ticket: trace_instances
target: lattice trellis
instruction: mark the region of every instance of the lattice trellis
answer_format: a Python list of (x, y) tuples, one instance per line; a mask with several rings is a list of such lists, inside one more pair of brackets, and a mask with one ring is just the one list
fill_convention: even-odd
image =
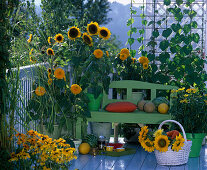
[[(171, 0), (171, 4), (166, 8), (166, 7), (163, 0), (131, 0), (131, 5), (132, 9), (136, 10), (141, 7), (139, 6), (144, 6), (144, 10), (142, 10), (142, 12), (145, 16), (145, 18), (148, 22), (153, 21), (157, 22), (158, 21), (164, 19), (162, 18), (166, 18), (167, 19), (163, 21), (161, 25), (153, 24), (149, 26), (148, 25), (144, 26), (139, 22), (138, 24), (136, 21), (136, 17), (140, 22), (141, 19), (139, 14), (133, 15), (132, 13), (131, 16), (135, 21), (131, 26), (132, 27), (136, 27), (138, 30), (143, 28), (145, 31), (144, 39), (143, 43), (146, 47), (146, 45), (150, 40), (151, 34), (152, 36), (152, 32), (155, 28), (159, 31), (160, 35), (164, 29), (169, 28), (171, 24), (175, 22), (174, 16), (170, 15), (166, 10), (167, 8), (174, 7), (174, 6), (176, 2), (175, 0)], [(196, 1), (192, 3), (190, 7), (191, 9), (196, 11), (197, 13), (196, 17), (192, 20), (197, 22), (198, 26), (196, 29), (192, 29), (192, 33), (198, 33), (200, 36), (200, 40), (198, 44), (194, 43), (194, 45), (192, 42), (194, 49), (197, 48), (205, 49), (207, 45), (206, 43), (207, 39), (206, 36), (207, 32), (206, 27), (207, 18), (206, 5), (206, 0), (194, 0)], [(157, 45), (155, 48), (155, 53), (160, 53), (161, 51), (159, 48), (159, 42), (163, 40), (163, 36), (160, 36), (156, 38)], [(183, 26), (185, 24), (189, 23), (190, 21), (189, 17), (185, 16), (180, 24)], [(136, 39), (140, 36), (137, 34), (132, 34), (131, 36), (135, 39)], [(184, 8), (185, 8), (186, 2), (186, 0), (182, 0), (185, 2), (179, 7)], [(137, 50), (137, 46), (136, 48), (134, 43), (131, 48)], [(169, 38), (173, 37), (176, 34), (174, 33), (173, 32)], [(150, 49), (145, 49), (148, 50)], [(207, 53), (207, 48), (206, 51)]]

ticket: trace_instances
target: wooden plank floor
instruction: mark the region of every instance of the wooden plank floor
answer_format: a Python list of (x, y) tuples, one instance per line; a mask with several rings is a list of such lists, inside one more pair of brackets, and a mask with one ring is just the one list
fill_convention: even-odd
[(136, 145), (128, 145), (128, 147), (132, 147), (137, 149), (136, 153), (132, 155), (123, 156), (121, 157), (114, 157), (108, 156), (98, 155), (94, 157), (91, 155), (78, 155), (78, 156), (77, 160), (73, 160), (72, 163), (71, 167), (68, 169), (73, 170), (77, 169), (82, 170), (207, 170), (207, 145), (202, 146), (201, 156), (198, 158), (189, 158), (189, 160), (187, 164), (180, 166), (161, 166), (156, 163), (156, 159), (154, 153), (149, 153), (145, 152), (142, 148)]

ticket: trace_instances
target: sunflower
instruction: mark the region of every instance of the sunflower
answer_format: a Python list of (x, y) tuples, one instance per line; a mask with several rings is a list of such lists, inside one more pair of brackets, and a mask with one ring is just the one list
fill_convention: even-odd
[(147, 139), (141, 142), (141, 146), (145, 149), (145, 151), (149, 152), (153, 152), (154, 150), (154, 145), (153, 141), (151, 141), (148, 137)]
[(111, 33), (108, 29), (104, 27), (100, 27), (99, 30), (99, 37), (105, 39), (103, 40), (108, 40), (110, 38), (111, 34)]
[(125, 54), (119, 54), (119, 58), (123, 61), (127, 59), (129, 57)]
[(52, 69), (50, 67), (48, 70), (48, 73), (52, 74), (50, 73), (52, 73)]
[(106, 51), (106, 56), (109, 57), (109, 53), (110, 52)]
[(62, 34), (56, 34), (55, 39), (55, 41), (59, 43), (63, 42), (64, 37), (63, 36)]
[(52, 48), (48, 48), (47, 50), (47, 54), (50, 55), (54, 55), (54, 52)]
[(180, 103), (188, 103), (188, 100), (185, 98), (184, 100), (180, 100)]
[(187, 89), (186, 92), (189, 93), (196, 93), (197, 91), (197, 89), (193, 89), (189, 88), (191, 89)]
[(162, 135), (163, 131), (163, 129), (158, 129), (158, 130), (154, 132), (153, 136), (156, 137)]
[(74, 84), (70, 87), (72, 88), (70, 89), (72, 93), (76, 95), (77, 94), (79, 94), (82, 90), (82, 89), (78, 84)]
[(37, 96), (43, 96), (46, 92), (45, 88), (41, 86), (40, 86), (36, 88), (35, 93)]
[(50, 77), (48, 80), (48, 84), (51, 85), (52, 83), (52, 79)]
[(30, 34), (29, 39), (27, 41), (29, 44), (32, 40), (32, 34)]
[(124, 54), (128, 57), (130, 54), (129, 50), (127, 48), (123, 48), (120, 53), (120, 55), (123, 55)]
[(138, 59), (141, 64), (147, 63), (148, 65), (149, 61), (148, 58), (144, 56), (143, 56)]
[(146, 137), (149, 130), (148, 131), (148, 126), (143, 126), (145, 127), (142, 127), (140, 132), (139, 133), (139, 141), (140, 143), (145, 140)]
[(61, 68), (57, 68), (54, 72), (54, 74), (55, 78), (59, 79), (63, 79), (65, 77), (65, 73), (63, 69)]
[(68, 32), (68, 38), (72, 39), (70, 40), (75, 40), (76, 38), (81, 37), (81, 33), (79, 29), (80, 28), (78, 28), (74, 26), (70, 28)]
[(29, 55), (32, 55), (32, 53), (34, 49), (32, 48), (29, 53)]
[(93, 46), (93, 41), (91, 37), (91, 36), (86, 33), (85, 34), (84, 32), (82, 37), (84, 42), (90, 46)]
[(172, 150), (177, 151), (178, 152), (181, 148), (182, 147), (184, 146), (184, 142), (185, 140), (180, 133), (177, 137), (176, 135), (176, 140), (173, 144), (172, 146)]
[(95, 49), (97, 50), (94, 50), (93, 54), (94, 54), (97, 59), (98, 57), (98, 59), (103, 57), (103, 51), (99, 49)]
[(97, 22), (91, 22), (91, 23), (87, 25), (87, 32), (91, 35), (98, 35), (99, 30), (99, 26)]
[(156, 137), (154, 143), (156, 151), (157, 150), (161, 152), (165, 152), (169, 149), (168, 148), (170, 141), (169, 141), (167, 136), (163, 135), (160, 135)]
[(132, 59), (132, 63), (135, 63), (136, 59), (137, 58), (130, 58)]
[(36, 59), (32, 56), (30, 56), (30, 62), (35, 63), (36, 63)]
[(51, 44), (51, 41), (52, 37), (48, 37), (48, 43)]
[(148, 63), (144, 63), (143, 65), (143, 69), (148, 69), (148, 65), (149, 67)]

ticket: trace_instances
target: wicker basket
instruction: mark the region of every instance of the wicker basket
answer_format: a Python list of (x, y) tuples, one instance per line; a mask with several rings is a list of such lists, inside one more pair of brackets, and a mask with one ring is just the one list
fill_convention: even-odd
[(177, 152), (172, 150), (170, 145), (168, 148), (168, 151), (164, 152), (161, 152), (157, 150), (155, 150), (155, 154), (157, 161), (158, 164), (161, 165), (179, 165), (186, 164), (188, 161), (190, 150), (192, 145), (192, 141), (187, 141), (186, 135), (184, 129), (180, 123), (174, 120), (167, 120), (165, 121), (164, 121), (160, 124), (158, 129), (161, 129), (162, 125), (168, 122), (172, 122), (178, 124), (180, 127), (183, 133), (184, 138), (185, 140), (184, 145), (181, 150), (180, 150)]

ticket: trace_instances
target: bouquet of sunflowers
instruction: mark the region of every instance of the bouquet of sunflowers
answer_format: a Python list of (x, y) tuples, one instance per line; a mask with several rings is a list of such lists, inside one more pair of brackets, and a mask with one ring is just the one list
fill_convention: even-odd
[(169, 147), (171, 147), (172, 151), (176, 151), (177, 152), (183, 148), (185, 140), (181, 134), (176, 130), (168, 131), (170, 132), (165, 132), (163, 129), (153, 130), (148, 129), (148, 126), (143, 126), (145, 127), (142, 127), (140, 132), (139, 133), (139, 141), (141, 145), (145, 150), (145, 151), (152, 152), (156, 149), (157, 150), (160, 152), (164, 152), (168, 151)]

